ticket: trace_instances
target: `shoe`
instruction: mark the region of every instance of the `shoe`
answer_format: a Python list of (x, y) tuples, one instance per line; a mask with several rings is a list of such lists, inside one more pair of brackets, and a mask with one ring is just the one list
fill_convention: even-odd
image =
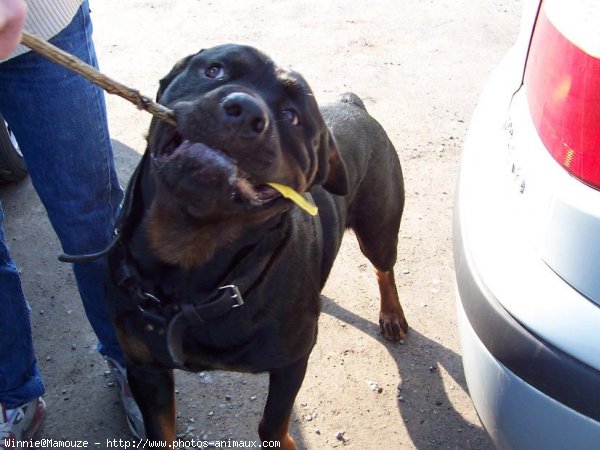
[(126, 369), (115, 360), (109, 357), (104, 357), (115, 380), (119, 386), (119, 392), (121, 401), (125, 412), (127, 423), (131, 432), (136, 439), (145, 439), (145, 430), (142, 417), (141, 412), (132, 394), (127, 380)]
[(43, 421), (46, 415), (46, 405), (43, 399), (39, 397), (14, 409), (8, 409), (3, 405), (0, 404), (0, 450), (5, 450), (17, 448), (17, 441), (23, 441), (31, 439)]

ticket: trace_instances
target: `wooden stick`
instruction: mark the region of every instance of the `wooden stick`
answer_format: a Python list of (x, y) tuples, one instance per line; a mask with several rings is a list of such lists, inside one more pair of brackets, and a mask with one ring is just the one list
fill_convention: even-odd
[(21, 43), (52, 61), (61, 65), (81, 75), (93, 83), (99, 86), (109, 93), (117, 95), (127, 100), (136, 105), (138, 109), (146, 111), (152, 114), (158, 118), (174, 126), (178, 125), (173, 111), (161, 105), (154, 102), (149, 98), (141, 94), (138, 90), (130, 88), (108, 77), (76, 57), (35, 36), (23, 31), (22, 34)]

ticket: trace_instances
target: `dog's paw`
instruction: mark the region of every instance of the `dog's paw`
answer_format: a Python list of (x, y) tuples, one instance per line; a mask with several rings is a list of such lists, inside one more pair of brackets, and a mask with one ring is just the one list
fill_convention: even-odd
[(408, 334), (408, 324), (402, 311), (388, 312), (381, 311), (380, 314), (379, 321), (381, 332), (385, 339), (394, 342), (402, 340)]

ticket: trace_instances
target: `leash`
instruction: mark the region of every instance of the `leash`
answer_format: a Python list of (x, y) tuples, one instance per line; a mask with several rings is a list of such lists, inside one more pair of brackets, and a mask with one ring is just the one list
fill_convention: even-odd
[(94, 253), (73, 255), (64, 253), (60, 254), (58, 258), (60, 262), (73, 263), (87, 263), (105, 256), (117, 246), (126, 230), (128, 224), (127, 221), (131, 215), (134, 208), (134, 202), (137, 192), (142, 188), (137, 185), (141, 182), (140, 175), (149, 159), (148, 152), (145, 152), (132, 175), (124, 195), (124, 199), (114, 226), (114, 236), (107, 246), (103, 249)]
[(63, 66), (79, 74), (100, 87), (110, 94), (118, 95), (134, 104), (139, 110), (143, 110), (150, 113), (156, 117), (176, 127), (177, 123), (175, 115), (173, 111), (153, 101), (148, 97), (143, 95), (137, 90), (129, 87), (103, 74), (89, 64), (49, 43), (32, 34), (22, 31), (21, 43), (45, 57), (51, 61)]

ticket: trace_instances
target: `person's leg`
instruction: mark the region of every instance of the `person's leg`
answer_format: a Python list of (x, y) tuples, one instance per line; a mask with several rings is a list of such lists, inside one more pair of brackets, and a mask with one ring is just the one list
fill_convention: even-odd
[(0, 204), (0, 403), (8, 409), (15, 408), (40, 396), (44, 393), (44, 387), (34, 354), (31, 336), (31, 329), (29, 317), (29, 309), (22, 290), (18, 270), (10, 256), (5, 242), (3, 228), (3, 212)]
[[(0, 64), (0, 110), (11, 127), (23, 153), (35, 188), (47, 211), (48, 215), (66, 253), (75, 254), (96, 252), (104, 248), (112, 237), (114, 219), (123, 195), (115, 171), (102, 90), (76, 74), (49, 61), (33, 51)], [(75, 276), (87, 316), (100, 342), (99, 349), (101, 353), (123, 363), (123, 357), (107, 313), (105, 302), (104, 260), (100, 259), (91, 263), (74, 265)], [(49, 41), (90, 64), (98, 66), (91, 35), (92, 30), (87, 2), (84, 2), (71, 24)]]

